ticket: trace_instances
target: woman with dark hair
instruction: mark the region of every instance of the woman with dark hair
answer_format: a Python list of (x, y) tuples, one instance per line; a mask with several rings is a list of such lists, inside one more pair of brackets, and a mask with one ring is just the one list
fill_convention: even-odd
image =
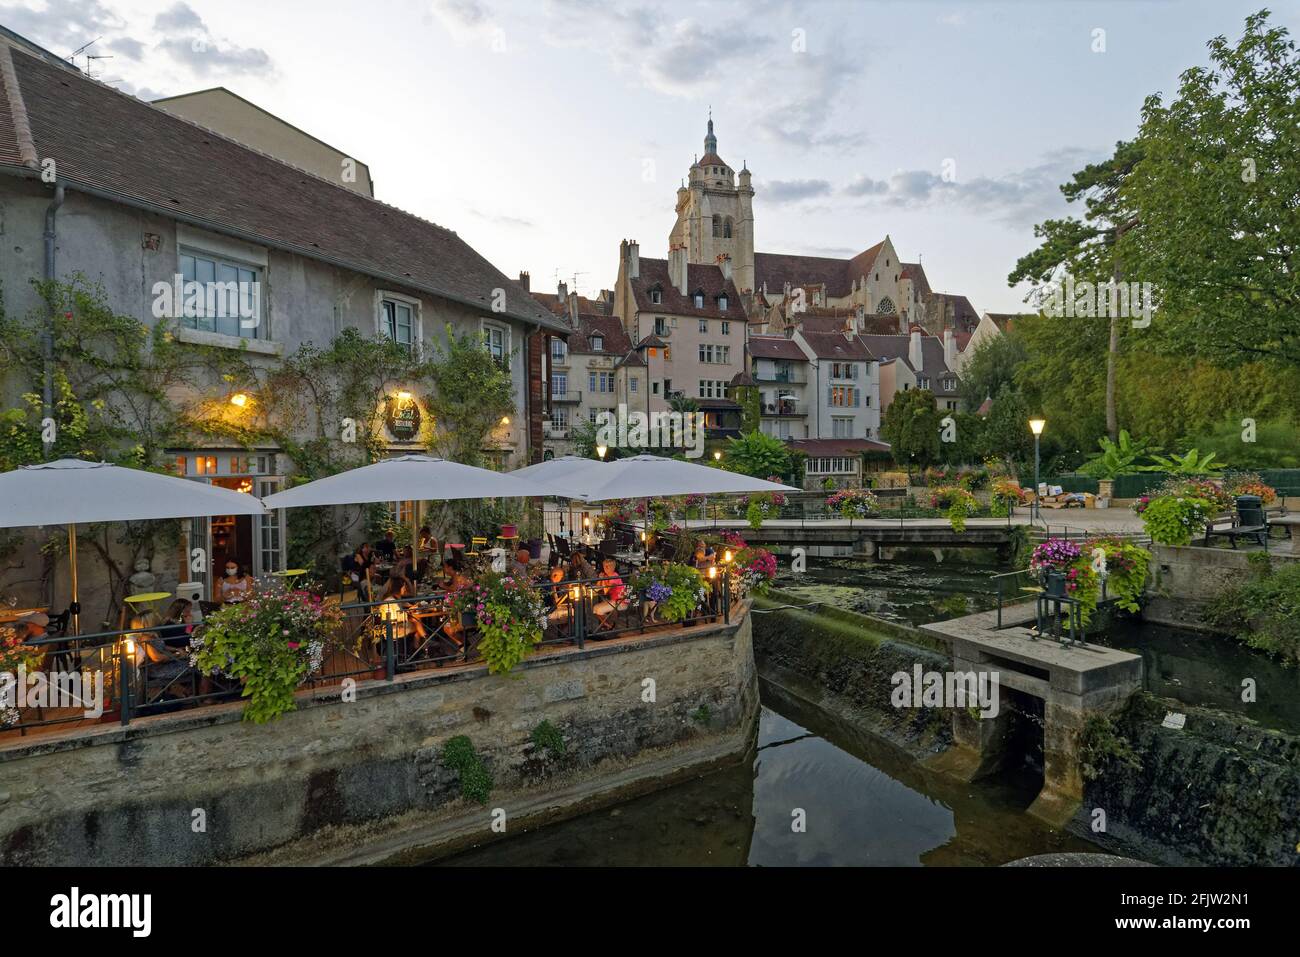
[(166, 627), (159, 632), (165, 645), (171, 648), (182, 648), (188, 646), (193, 629), (193, 606), (189, 600), (182, 598), (176, 598), (170, 605), (165, 617)]
[(219, 601), (224, 604), (239, 603), (250, 596), (254, 587), (254, 579), (244, 571), (241, 565), (234, 559), (228, 559), (225, 564), (225, 575), (219, 582), (217, 587)]

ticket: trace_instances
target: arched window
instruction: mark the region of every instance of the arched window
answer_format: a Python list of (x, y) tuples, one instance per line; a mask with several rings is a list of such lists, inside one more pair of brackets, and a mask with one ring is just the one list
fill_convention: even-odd
[(724, 222), (723, 227), (723, 238), (732, 238), (733, 232), (733, 222), (731, 218), (727, 217)]
[(880, 315), (890, 315), (894, 314), (896, 310), (893, 301), (888, 296), (879, 301), (877, 313)]
[(722, 217), (715, 213), (712, 218), (712, 236), (716, 238), (722, 238)]

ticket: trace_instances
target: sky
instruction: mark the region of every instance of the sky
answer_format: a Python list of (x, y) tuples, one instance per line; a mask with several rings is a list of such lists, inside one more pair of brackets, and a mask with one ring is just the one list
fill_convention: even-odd
[[(1135, 133), (1146, 96), (1175, 92), (1181, 71), (1206, 62), (1206, 42), (1216, 35), (1239, 37), (1246, 16), (1266, 3), (1230, 0), (805, 2), (655, 2), (651, 0), (324, 0), (268, 3), (264, 0), (0, 0), (0, 23), (65, 56), (95, 41), (75, 62), (103, 81), (147, 100), (215, 86), (226, 87), (370, 166), (377, 197), (456, 231), (507, 275), (530, 271), (533, 290), (553, 291), (559, 278), (588, 296), (615, 283), (619, 240), (636, 239), (643, 255), (665, 257), (677, 186), (702, 148), (710, 108), (723, 160), (752, 170), (757, 251), (850, 257), (889, 235), (903, 261), (921, 260), (934, 290), (967, 295), (979, 311), (1017, 312), (1026, 292), (1005, 282), (1017, 259), (1034, 248), (1033, 224), (1070, 212), (1058, 185)], [(1300, 33), (1300, 0), (1269, 3), (1276, 22)]]

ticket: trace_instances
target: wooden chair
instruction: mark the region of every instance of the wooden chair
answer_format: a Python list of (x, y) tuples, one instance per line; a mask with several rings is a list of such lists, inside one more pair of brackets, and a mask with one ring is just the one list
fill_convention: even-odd
[(466, 552), (467, 555), (476, 556), (482, 552), (486, 547), (488, 539), (484, 536), (471, 536), (471, 546), (470, 550)]

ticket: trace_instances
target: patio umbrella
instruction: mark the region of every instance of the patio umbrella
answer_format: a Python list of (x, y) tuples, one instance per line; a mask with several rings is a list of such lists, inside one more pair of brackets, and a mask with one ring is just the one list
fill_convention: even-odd
[(254, 496), (200, 482), (100, 462), (66, 459), (28, 466), (0, 474), (0, 528), (66, 525), (68, 530), (73, 632), (79, 633), (76, 525), (88, 523), (204, 517), (216, 515), (261, 515), (267, 508)]
[[(265, 501), (268, 508), (284, 508), (379, 503), (377, 502), (532, 497), (556, 493), (528, 479), (419, 454), (409, 454), (388, 459), (323, 478), (270, 495)], [(412, 556), (418, 561), (418, 528), (413, 528)], [(412, 522), (418, 522), (413, 509)]]
[(589, 467), (577, 468), (548, 480), (547, 484), (562, 489), (566, 496), (588, 502), (597, 502), (624, 498), (645, 500), (647, 505), (644, 531), (648, 533), (649, 499), (690, 494), (709, 495), (800, 491), (792, 487), (709, 466), (651, 455), (639, 455), (609, 463), (587, 460)]
[[(562, 489), (565, 479), (590, 467), (601, 467), (605, 465), (603, 461), (572, 455), (566, 455), (515, 470), (508, 474), (522, 479), (526, 479)], [(552, 497), (569, 499), (573, 497), (561, 491), (550, 492)], [(568, 509), (569, 524), (572, 530), (574, 519), (572, 505)], [(564, 517), (561, 513), (560, 522), (561, 535), (564, 530)]]

